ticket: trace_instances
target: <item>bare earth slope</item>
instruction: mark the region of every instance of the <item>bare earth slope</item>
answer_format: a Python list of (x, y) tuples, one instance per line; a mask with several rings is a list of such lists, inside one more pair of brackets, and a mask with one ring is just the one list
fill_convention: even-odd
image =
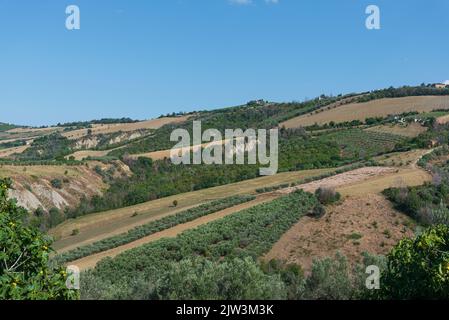
[(393, 209), (391, 203), (382, 196), (377, 194), (367, 194), (359, 196), (352, 196), (344, 200), (342, 204), (328, 208), (328, 212), (321, 220), (308, 217), (304, 218), (286, 233), (281, 238), (264, 258), (267, 260), (278, 259), (301, 265), (306, 272), (310, 271), (313, 260), (328, 257), (333, 257), (338, 251), (347, 257), (351, 263), (360, 262), (362, 252), (368, 252), (378, 254), (386, 254), (401, 238), (414, 236), (409, 218)]

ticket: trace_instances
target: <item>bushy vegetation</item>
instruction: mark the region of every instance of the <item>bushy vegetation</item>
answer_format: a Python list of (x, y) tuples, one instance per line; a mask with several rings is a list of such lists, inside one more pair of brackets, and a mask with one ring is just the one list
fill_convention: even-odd
[(52, 240), (36, 229), (28, 226), (24, 226), (23, 220), (27, 214), (25, 210), (17, 207), (15, 201), (7, 199), (7, 191), (11, 186), (11, 181), (2, 179), (0, 182), (0, 300), (41, 300), (74, 299), (78, 298), (77, 291), (67, 289), (66, 285), (67, 275), (62, 267), (54, 266), (50, 267), (48, 263)]
[(437, 224), (445, 224), (449, 225), (449, 211), (448, 207), (449, 201), (449, 187), (446, 182), (438, 185), (431, 184), (429, 183), (422, 186), (401, 188), (391, 188), (384, 191), (384, 193), (390, 201), (392, 201), (397, 209), (404, 212), (421, 224), (427, 226)]
[(59, 133), (55, 133), (40, 137), (34, 140), (30, 147), (20, 154), (15, 155), (15, 159), (21, 161), (31, 161), (54, 160), (62, 160), (63, 162), (65, 156), (71, 153), (74, 142), (64, 137)]
[(445, 160), (440, 161), (441, 156), (443, 160), (448, 153), (447, 147), (442, 147), (423, 157), (419, 162), (419, 164), (432, 172), (433, 177), (433, 181), (420, 186), (399, 188), (389, 188), (383, 192), (391, 202), (392, 201), (397, 209), (404, 212), (421, 224), (427, 226), (439, 224), (449, 225), (449, 163)]
[(170, 141), (170, 134), (174, 129), (181, 128), (188, 130), (192, 135), (192, 123), (194, 120), (202, 122), (202, 129), (205, 130), (213, 128), (219, 130), (223, 135), (226, 129), (234, 129), (239, 128), (245, 130), (249, 128), (268, 129), (275, 127), (280, 123), (291, 118), (317, 110), (326, 106), (332, 103), (346, 99), (352, 95), (333, 97), (324, 96), (304, 102), (276, 103), (252, 104), (228, 108), (209, 111), (201, 111), (196, 114), (191, 116), (187, 122), (175, 124), (168, 124), (157, 130), (152, 136), (127, 145), (127, 146), (111, 152), (110, 155), (117, 156), (122, 156), (125, 154), (136, 154), (169, 149), (173, 147), (174, 143)]
[[(259, 165), (175, 165), (168, 159), (153, 161), (146, 158), (133, 159), (123, 156), (123, 161), (128, 165), (133, 173), (133, 176), (111, 181), (111, 186), (103, 197), (95, 197), (89, 201), (82, 201), (79, 207), (69, 212), (69, 217), (74, 217), (90, 213), (128, 206), (168, 196), (227, 184), (255, 178), (259, 176)], [(395, 136), (389, 136), (384, 139), (375, 140), (378, 135), (367, 134), (362, 131), (357, 131), (339, 138), (335, 137), (322, 136), (315, 138), (309, 136), (301, 131), (285, 130), (281, 133), (279, 159), (279, 172), (309, 169), (329, 168), (343, 166), (367, 157), (367, 155), (380, 154), (391, 150), (394, 145)], [(365, 147), (361, 142), (364, 136), (374, 140), (369, 148)], [(351, 151), (341, 152), (343, 147)], [(357, 145), (355, 140), (360, 141)], [(355, 148), (359, 148), (357, 153)]]
[(324, 205), (328, 205), (336, 202), (340, 200), (341, 196), (335, 189), (327, 187), (320, 187), (315, 191), (315, 195), (320, 203)]
[(255, 199), (254, 196), (247, 195), (243, 196), (234, 196), (218, 200), (189, 209), (137, 227), (125, 233), (102, 240), (89, 245), (83, 246), (59, 255), (56, 259), (59, 263), (64, 263), (76, 260), (93, 254), (111, 249), (137, 240), (150, 235), (186, 222), (192, 221), (203, 216), (205, 216)]
[(385, 299), (449, 299), (449, 227), (440, 225), (429, 229), (414, 239), (405, 239), (393, 248), (388, 256), (388, 261), (386, 270), (382, 275), (381, 281), (382, 285), (378, 297)]
[(357, 98), (357, 102), (366, 102), (379, 99), (388, 98), (397, 98), (411, 96), (424, 96), (431, 95), (438, 96), (449, 95), (449, 89), (438, 89), (430, 86), (423, 85), (419, 86), (405, 86), (398, 88), (391, 87), (387, 89), (377, 90), (370, 92), (370, 93)]

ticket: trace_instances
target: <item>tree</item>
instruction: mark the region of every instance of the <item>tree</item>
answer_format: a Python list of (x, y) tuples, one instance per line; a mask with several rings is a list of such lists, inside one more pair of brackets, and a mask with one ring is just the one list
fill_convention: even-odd
[(286, 299), (286, 289), (279, 275), (274, 274), (270, 275), (265, 274), (257, 263), (251, 258), (240, 259), (236, 258), (222, 262), (216, 262), (208, 260), (204, 258), (197, 257), (195, 258), (190, 258), (173, 263), (165, 274), (158, 279), (156, 287), (156, 293), (159, 299), (175, 300), (184, 299), (190, 300), (203, 299), (230, 300), (277, 299)]
[(414, 239), (404, 239), (399, 244), (394, 247), (388, 256), (388, 267), (381, 279), (381, 297), (387, 299), (449, 299), (449, 227), (443, 225), (439, 225), (428, 229), (425, 232)]
[(68, 276), (63, 268), (55, 266), (49, 267), (49, 255), (51, 248), (52, 240), (36, 229), (25, 225), (23, 221), (28, 213), (23, 208), (17, 207), (15, 200), (8, 199), (7, 193), (11, 186), (11, 179), (0, 179), (0, 300), (10, 299), (15, 300), (40, 300), (73, 299), (79, 298), (77, 291), (68, 289), (65, 284)]

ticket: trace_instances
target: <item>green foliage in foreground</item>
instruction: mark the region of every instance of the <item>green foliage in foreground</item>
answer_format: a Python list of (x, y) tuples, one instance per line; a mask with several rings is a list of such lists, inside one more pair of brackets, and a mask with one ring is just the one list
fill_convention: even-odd
[(26, 211), (16, 206), (15, 201), (7, 200), (7, 191), (11, 186), (11, 181), (2, 179), (0, 182), (0, 300), (42, 300), (65, 299), (75, 299), (79, 296), (76, 291), (67, 289), (65, 283), (67, 279), (67, 275), (63, 268), (49, 268), (48, 263), (51, 240), (36, 229), (27, 227), (23, 224), (23, 219), (26, 214)]
[(186, 222), (192, 221), (196, 219), (230, 207), (256, 199), (254, 196), (246, 195), (244, 196), (234, 196), (218, 200), (189, 209), (178, 213), (174, 215), (168, 216), (163, 218), (135, 228), (125, 233), (102, 240), (89, 245), (80, 247), (62, 254), (55, 259), (60, 263), (64, 263), (76, 260), (90, 255), (108, 250), (137, 240), (150, 235)]
[(441, 225), (427, 229), (425, 232), (414, 239), (404, 239), (396, 246), (392, 250), (388, 256), (388, 267), (381, 279), (381, 288), (380, 297), (384, 299), (449, 299), (449, 227)]
[(106, 259), (100, 262), (95, 269), (82, 278), (82, 295), (95, 291), (95, 286), (101, 284), (103, 289), (93, 295), (84, 296), (84, 298), (110, 298), (123, 299), (134, 297), (136, 280), (140, 279), (144, 283), (154, 283), (165, 272), (170, 269), (171, 264), (190, 257), (199, 256), (214, 261), (225, 261), (236, 258), (244, 259), (248, 257), (255, 259), (269, 251), (273, 244), (304, 215), (315, 206), (317, 202), (313, 195), (299, 191), (276, 200), (247, 209), (206, 225), (185, 232), (172, 239), (163, 239), (123, 253), (113, 259)]

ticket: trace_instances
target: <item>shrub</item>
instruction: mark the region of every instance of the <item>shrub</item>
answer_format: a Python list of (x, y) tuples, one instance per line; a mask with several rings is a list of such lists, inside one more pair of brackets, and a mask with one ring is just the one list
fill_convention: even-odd
[(332, 188), (324, 187), (320, 187), (315, 191), (315, 195), (321, 204), (326, 205), (328, 205), (336, 202), (340, 200), (341, 196), (341, 195)]
[(382, 285), (380, 295), (384, 299), (449, 299), (449, 227), (440, 225), (428, 229), (422, 234), (414, 239), (405, 239), (401, 241), (392, 249), (387, 258), (388, 259), (387, 270), (383, 275), (381, 281)]
[(307, 280), (306, 285), (306, 292), (305, 294), (307, 299), (343, 300), (354, 298), (353, 282), (350, 276), (350, 271), (348, 263), (345, 257), (338, 253), (334, 259), (330, 258), (326, 258), (322, 260), (316, 260), (313, 262), (311, 274)]
[(324, 216), (326, 212), (326, 211), (323, 205), (319, 204), (316, 204), (313, 208), (309, 214), (309, 216), (316, 218), (320, 218)]
[(61, 189), (62, 187), (62, 181), (59, 179), (53, 179), (52, 181), (51, 179), (51, 184), (54, 188)]
[(160, 299), (169, 300), (204, 300), (208, 299), (221, 300), (250, 300), (257, 299), (261, 300), (286, 299), (285, 286), (278, 275), (268, 275), (264, 273), (256, 262), (248, 257), (243, 259), (234, 259), (222, 262), (218, 262), (207, 260), (203, 258), (191, 258), (178, 262), (172, 263), (167, 272), (157, 281), (156, 290), (156, 294)]

